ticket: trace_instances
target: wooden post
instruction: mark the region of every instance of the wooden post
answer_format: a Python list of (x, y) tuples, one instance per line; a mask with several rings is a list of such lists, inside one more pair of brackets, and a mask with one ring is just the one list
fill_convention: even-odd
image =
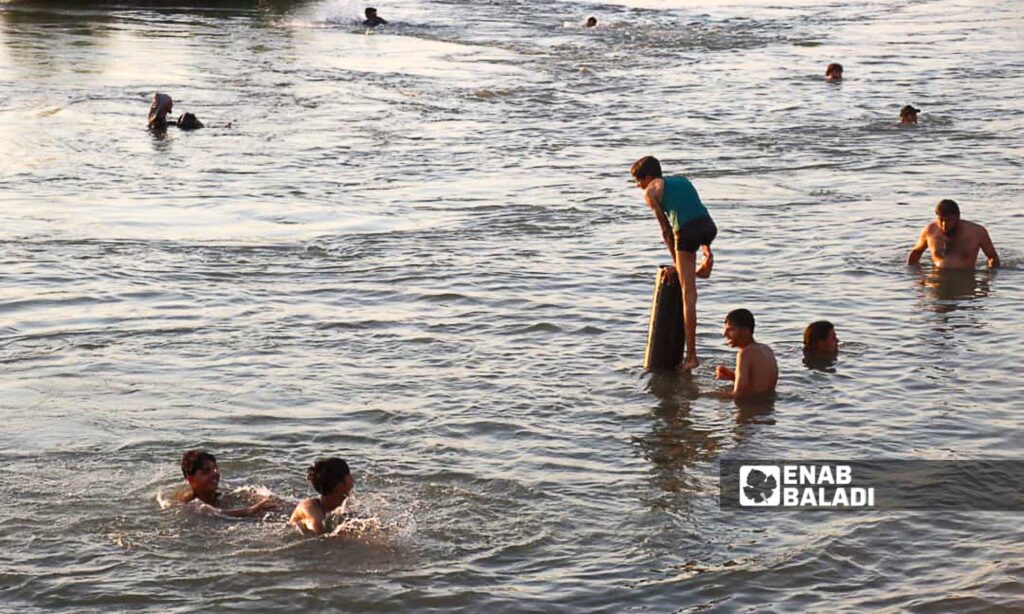
[(651, 308), (648, 336), (644, 359), (644, 368), (648, 370), (664, 370), (673, 369), (682, 361), (684, 354), (685, 332), (683, 321), (683, 305), (679, 281), (674, 271), (670, 274), (663, 273), (670, 265), (661, 265), (657, 272)]

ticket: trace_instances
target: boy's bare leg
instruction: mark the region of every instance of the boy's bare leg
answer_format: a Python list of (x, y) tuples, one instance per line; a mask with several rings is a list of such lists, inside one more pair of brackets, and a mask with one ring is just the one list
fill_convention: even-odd
[(694, 253), (676, 250), (676, 268), (682, 291), (684, 328), (686, 336), (685, 341), (685, 357), (679, 368), (684, 371), (692, 370), (699, 365), (695, 347), (696, 335), (696, 319), (697, 315), (696, 308), (697, 297), (695, 267), (696, 257)]
[(709, 245), (702, 245), (703, 257), (703, 262), (696, 272), (696, 276), (703, 279), (707, 279), (711, 276), (714, 260), (712, 251)]

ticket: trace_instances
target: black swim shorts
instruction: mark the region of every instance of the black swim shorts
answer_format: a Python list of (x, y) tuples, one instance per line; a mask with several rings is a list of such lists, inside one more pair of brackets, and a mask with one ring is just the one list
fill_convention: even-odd
[(717, 235), (717, 228), (714, 222), (710, 216), (705, 216), (690, 220), (684, 223), (675, 234), (675, 238), (676, 250), (695, 253), (700, 246), (705, 245), (710, 245)]

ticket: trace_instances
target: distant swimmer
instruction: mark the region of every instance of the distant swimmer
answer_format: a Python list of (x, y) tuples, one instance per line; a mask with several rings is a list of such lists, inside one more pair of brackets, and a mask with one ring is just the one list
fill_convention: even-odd
[(321, 496), (304, 500), (297, 506), (291, 515), (289, 522), (306, 534), (319, 535), (326, 533), (325, 520), (333, 510), (342, 505), (354, 487), (354, 481), (347, 463), (342, 458), (333, 457), (317, 460), (307, 471), (307, 480)]
[(725, 319), (723, 334), (729, 346), (738, 348), (734, 370), (722, 364), (716, 368), (716, 378), (735, 382), (733, 390), (727, 395), (735, 399), (770, 393), (775, 390), (778, 378), (778, 367), (773, 351), (769, 346), (755, 341), (753, 336), (755, 324), (754, 317), (751, 312), (745, 309), (737, 309), (730, 312)]
[(915, 125), (919, 122), (917, 116), (921, 111), (921, 110), (910, 105), (906, 105), (900, 109), (900, 125)]
[(598, 22), (596, 17), (591, 16), (587, 20), (585, 24), (585, 27), (591, 28), (597, 26)]
[(975, 269), (979, 249), (984, 252), (989, 268), (999, 267), (1000, 260), (987, 230), (980, 224), (960, 219), (960, 211), (957, 203), (949, 198), (940, 201), (936, 207), (936, 221), (929, 223), (922, 231), (916, 244), (907, 257), (907, 265), (917, 265), (925, 249), (931, 252), (933, 266), (939, 269)]
[(825, 77), (827, 81), (841, 81), (843, 78), (843, 66), (838, 63), (830, 63), (826, 69)]
[(838, 353), (839, 347), (839, 341), (835, 331), (834, 325), (829, 321), (821, 320), (813, 322), (806, 327), (803, 334), (803, 348), (805, 355), (828, 356), (834, 356)]
[[(683, 176), (663, 177), (660, 162), (652, 156), (645, 156), (634, 163), (630, 169), (638, 187), (643, 190), (645, 203), (652, 209), (661, 227), (663, 239), (672, 257), (676, 272), (679, 276), (683, 302), (683, 317), (685, 333), (685, 358), (679, 367), (683, 370), (691, 370), (699, 365), (696, 349), (697, 303), (696, 277), (710, 278), (714, 262), (711, 244), (717, 235), (717, 228), (708, 211), (691, 182)], [(696, 267), (696, 252), (699, 247), (703, 253), (703, 260), (699, 268)]]
[[(148, 126), (150, 130), (158, 131), (162, 131), (166, 130), (169, 124), (166, 117), (168, 113), (172, 111), (173, 107), (173, 100), (169, 95), (160, 93), (154, 93), (148, 116)], [(203, 128), (204, 124), (192, 113), (184, 113), (175, 121), (174, 125), (184, 130), (192, 130)]]
[(226, 508), (224, 500), (218, 490), (220, 474), (216, 459), (210, 452), (200, 449), (193, 449), (184, 453), (181, 460), (181, 469), (185, 479), (188, 483), (189, 489), (178, 496), (179, 500), (185, 503), (198, 501), (216, 509), (220, 515), (235, 517), (245, 517), (261, 515), (278, 507), (279, 502), (272, 498), (262, 498), (254, 504), (247, 507), (231, 509)]
[(366, 18), (363, 22), (363, 25), (372, 28), (382, 25), (387, 25), (389, 22), (377, 15), (377, 9), (372, 7), (366, 7), (364, 13)]

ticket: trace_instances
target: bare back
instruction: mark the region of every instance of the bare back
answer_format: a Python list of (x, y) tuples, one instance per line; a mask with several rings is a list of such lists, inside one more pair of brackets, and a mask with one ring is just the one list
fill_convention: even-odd
[(735, 383), (733, 395), (737, 397), (771, 392), (775, 390), (778, 379), (778, 367), (773, 351), (769, 346), (757, 342), (753, 342), (738, 350), (735, 373)]

